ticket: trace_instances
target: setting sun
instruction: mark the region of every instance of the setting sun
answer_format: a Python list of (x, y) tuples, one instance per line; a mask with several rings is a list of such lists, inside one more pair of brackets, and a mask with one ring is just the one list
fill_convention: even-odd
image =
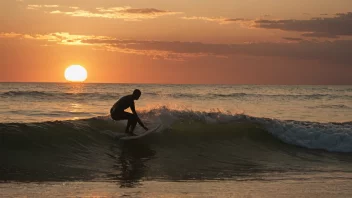
[(87, 78), (87, 71), (83, 66), (79, 65), (70, 65), (65, 71), (65, 78), (67, 81), (76, 82), (82, 82), (86, 80)]

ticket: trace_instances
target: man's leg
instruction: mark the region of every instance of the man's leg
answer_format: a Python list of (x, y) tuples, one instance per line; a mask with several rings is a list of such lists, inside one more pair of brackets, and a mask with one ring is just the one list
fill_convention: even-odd
[[(124, 117), (127, 117), (128, 120), (127, 125), (125, 131), (127, 133), (133, 134), (134, 129), (137, 123), (137, 120), (135, 115), (127, 112), (124, 112)], [(132, 128), (131, 129), (131, 130), (128, 129)]]
[(125, 130), (125, 133), (129, 133), (129, 128), (131, 124), (130, 121), (130, 115), (133, 115), (127, 112), (119, 112), (117, 113), (112, 113), (111, 115), (112, 119), (117, 121), (122, 120), (128, 120), (127, 126)]
[(130, 133), (133, 134), (133, 132), (137, 124), (137, 120), (136, 116), (132, 114), (129, 119), (129, 122), (131, 126), (131, 130)]
[(131, 122), (129, 118), (127, 124), (125, 131), (125, 133), (129, 133), (129, 129), (131, 125)]

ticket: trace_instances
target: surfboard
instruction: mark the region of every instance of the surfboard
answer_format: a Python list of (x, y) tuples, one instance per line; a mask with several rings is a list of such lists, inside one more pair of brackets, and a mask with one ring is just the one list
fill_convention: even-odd
[(141, 138), (150, 134), (156, 131), (161, 125), (158, 125), (158, 126), (148, 130), (149, 131), (143, 132), (145, 133), (138, 134), (134, 136), (126, 136), (119, 139), (121, 140), (132, 140)]

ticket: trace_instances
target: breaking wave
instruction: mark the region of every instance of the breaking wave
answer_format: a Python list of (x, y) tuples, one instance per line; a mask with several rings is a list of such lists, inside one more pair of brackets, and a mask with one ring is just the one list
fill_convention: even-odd
[[(111, 169), (118, 160), (118, 167), (123, 166), (124, 158), (129, 159), (133, 157), (139, 160), (150, 160), (156, 171), (147, 172), (152, 177), (167, 177), (181, 179), (179, 170), (172, 172), (177, 163), (192, 174), (190, 176), (197, 178), (201, 172), (211, 178), (219, 177), (219, 169), (226, 177), (249, 171), (290, 170), (303, 168), (316, 169), (316, 162), (327, 159), (326, 163), (334, 163), (340, 166), (343, 161), (350, 163), (352, 159), (348, 153), (352, 153), (352, 122), (338, 123), (323, 123), (268, 119), (270, 118), (258, 118), (245, 115), (234, 115), (221, 112), (198, 112), (189, 110), (172, 110), (165, 107), (161, 107), (139, 113), (149, 127), (161, 125), (157, 132), (136, 141), (126, 142), (118, 139), (123, 136), (125, 123), (112, 121), (108, 116), (98, 117), (88, 119), (31, 123), (0, 123), (0, 155), (1, 159), (0, 166), (0, 180), (8, 180), (22, 178), (30, 180), (35, 176), (37, 180), (46, 179), (92, 179), (101, 174), (119, 177), (123, 177)], [(304, 162), (297, 163), (297, 159)], [(197, 163), (198, 169), (194, 169)]]

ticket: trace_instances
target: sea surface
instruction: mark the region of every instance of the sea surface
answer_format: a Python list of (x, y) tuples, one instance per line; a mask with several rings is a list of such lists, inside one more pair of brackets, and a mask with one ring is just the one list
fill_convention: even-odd
[[(167, 197), (352, 197), (352, 86), (275, 86), (253, 85), (178, 85), (132, 84), (10, 83), (0, 83), (0, 197)], [(110, 107), (121, 97), (132, 93), (137, 88), (143, 92), (141, 98), (135, 102), (137, 111), (140, 117), (149, 128), (161, 125), (157, 131), (139, 140), (121, 141), (127, 121), (112, 121), (109, 115)], [(144, 132), (137, 126), (136, 133)]]

